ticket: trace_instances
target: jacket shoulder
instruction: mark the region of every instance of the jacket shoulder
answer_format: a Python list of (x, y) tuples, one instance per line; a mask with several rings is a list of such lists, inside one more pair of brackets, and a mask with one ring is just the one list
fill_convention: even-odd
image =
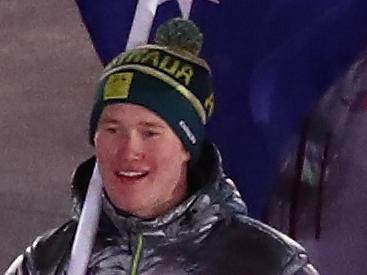
[(51, 265), (54, 264), (64, 258), (66, 252), (71, 245), (77, 224), (73, 219), (63, 225), (44, 234), (38, 237), (34, 242), (31, 247), (31, 251), (34, 261), (36, 267), (41, 270), (46, 269)]
[(73, 220), (71, 220), (59, 227), (51, 230), (42, 235), (38, 236), (34, 241), (31, 246), (27, 247), (24, 253), (15, 260), (8, 270), (6, 274), (27, 274), (35, 272), (43, 272), (56, 271), (57, 268), (67, 255), (67, 253), (71, 246), (77, 223)]
[[(305, 269), (312, 267), (309, 263), (307, 254), (304, 248), (296, 242), (280, 232), (266, 225), (261, 222), (250, 218), (244, 215), (237, 215), (229, 220), (221, 222), (213, 228), (212, 233), (207, 236), (206, 240), (203, 244), (203, 250), (205, 261), (210, 261), (214, 267), (212, 274), (253, 274), (272, 275), (276, 274), (287, 275), (303, 274), (316, 275), (319, 273), (310, 273)], [(213, 251), (221, 251), (221, 253), (213, 253)]]
[(305, 253), (305, 249), (298, 243), (283, 233), (268, 225), (258, 220), (249, 217), (245, 215), (236, 215), (234, 219), (233, 218), (233, 223), (234, 229), (240, 232), (245, 231), (250, 234), (254, 234), (262, 237), (268, 241), (272, 241), (275, 244), (281, 248), (285, 249), (285, 251), (293, 253), (294, 252)]
[(238, 215), (232, 220), (231, 230), (233, 235), (237, 236), (238, 244), (246, 245), (250, 250), (255, 252), (255, 255), (265, 255), (261, 258), (266, 261), (269, 268), (272, 267), (283, 275), (294, 274), (319, 274), (317, 273), (297, 273), (310, 268), (309, 259), (306, 250), (298, 243), (286, 235), (275, 229), (257, 220), (251, 218), (245, 215)]

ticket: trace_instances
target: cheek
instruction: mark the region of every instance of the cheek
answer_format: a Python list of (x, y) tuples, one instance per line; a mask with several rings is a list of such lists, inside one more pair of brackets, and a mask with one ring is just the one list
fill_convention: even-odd
[(153, 164), (163, 170), (170, 170), (174, 169), (176, 170), (181, 169), (182, 165), (187, 162), (189, 158), (186, 152), (182, 147), (181, 143), (177, 144), (162, 143), (162, 144), (153, 147), (153, 154), (151, 155), (152, 159), (149, 160), (155, 163)]
[(96, 134), (95, 143), (95, 150), (98, 161), (102, 168), (106, 166), (108, 166), (108, 164), (112, 158), (113, 154), (113, 147), (110, 139), (101, 134)]
[(174, 157), (177, 158), (177, 155), (178, 151), (176, 147), (166, 145), (165, 143), (162, 143), (157, 146), (154, 146), (154, 149), (156, 157), (164, 161), (170, 160)]

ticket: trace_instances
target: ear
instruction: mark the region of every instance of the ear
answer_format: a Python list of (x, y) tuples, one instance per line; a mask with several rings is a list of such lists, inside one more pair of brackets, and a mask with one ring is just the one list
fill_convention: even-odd
[(97, 128), (94, 133), (93, 142), (93, 146), (96, 147), (97, 141), (97, 135), (98, 137)]
[(184, 161), (187, 162), (189, 162), (191, 159), (191, 153), (185, 149), (184, 157)]

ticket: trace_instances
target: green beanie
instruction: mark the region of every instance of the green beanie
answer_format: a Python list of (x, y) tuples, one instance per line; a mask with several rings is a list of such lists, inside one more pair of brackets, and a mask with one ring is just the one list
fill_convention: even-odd
[(214, 111), (214, 97), (212, 89), (210, 68), (205, 61), (197, 56), (200, 50), (202, 42), (202, 34), (192, 21), (176, 18), (165, 23), (159, 27), (156, 35), (155, 44), (142, 46), (132, 50), (121, 53), (106, 66), (98, 83), (95, 101), (90, 119), (89, 135), (90, 143), (94, 146), (94, 137), (100, 116), (105, 106), (116, 103), (130, 103), (140, 105), (152, 111), (165, 120), (180, 139), (185, 147), (191, 154), (192, 162), (196, 162), (200, 154), (205, 135), (205, 126)]

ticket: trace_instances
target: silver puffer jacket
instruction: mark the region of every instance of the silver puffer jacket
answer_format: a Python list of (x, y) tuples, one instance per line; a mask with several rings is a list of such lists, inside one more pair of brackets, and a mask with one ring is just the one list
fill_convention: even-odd
[[(190, 184), (193, 193), (188, 199), (165, 215), (149, 221), (145, 221), (118, 212), (105, 196), (103, 199), (103, 208), (99, 228), (88, 268), (88, 274), (112, 275), (135, 274), (147, 275), (166, 274), (178, 275), (191, 274), (216, 275), (257, 275), (318, 274), (308, 262), (307, 255), (302, 247), (284, 235), (258, 221), (249, 218), (246, 214), (246, 207), (232, 182), (222, 172), (220, 156), (213, 145), (207, 144), (202, 158), (190, 174)], [(6, 274), (66, 274), (72, 242), (80, 210), (94, 164), (95, 159), (90, 159), (79, 166), (74, 175), (73, 190), (75, 205), (73, 219), (59, 228), (39, 237), (12, 265)]]

